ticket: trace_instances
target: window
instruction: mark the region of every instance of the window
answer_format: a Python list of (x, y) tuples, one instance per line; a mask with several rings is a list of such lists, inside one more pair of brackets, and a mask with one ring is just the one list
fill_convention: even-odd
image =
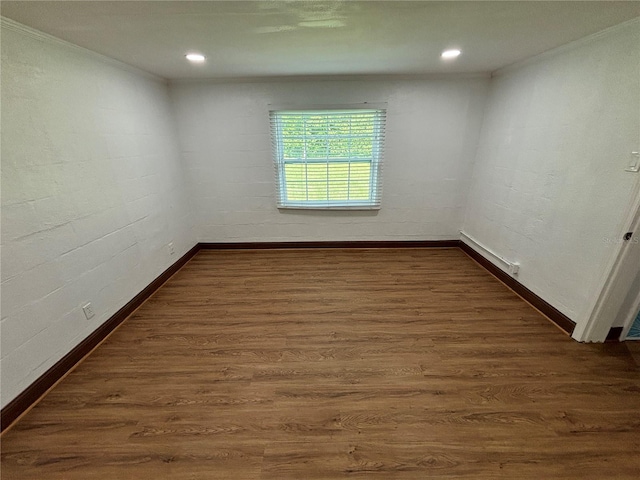
[(270, 111), (272, 141), (276, 168), (279, 208), (362, 209), (378, 209), (380, 205), (382, 160), (386, 111), (379, 109), (344, 109), (338, 110)]

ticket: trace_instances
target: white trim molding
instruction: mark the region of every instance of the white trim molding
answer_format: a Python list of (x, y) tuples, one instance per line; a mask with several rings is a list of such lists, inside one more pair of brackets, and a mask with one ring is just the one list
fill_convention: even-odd
[(104, 55), (51, 35), (15, 21), (6, 17), (0, 16), (0, 29), (7, 29), (46, 43), (59, 45), (91, 57), (104, 63), (164, 84), (168, 84), (168, 80), (164, 78), (110, 57)]
[[(617, 295), (615, 289), (618, 278), (622, 274), (625, 264), (630, 258), (632, 253), (631, 249), (633, 244), (629, 242), (621, 242), (612, 254), (606, 267), (596, 285), (591, 296), (593, 300), (583, 321), (578, 322), (573, 334), (574, 339), (584, 342), (600, 342), (604, 341), (609, 330), (612, 326), (615, 319), (615, 313), (611, 314), (612, 303)], [(619, 230), (620, 236), (629, 231), (640, 232), (640, 182), (637, 181), (625, 219)]]
[(499, 68), (495, 70), (491, 73), (491, 77), (499, 76), (524, 67), (538, 63), (550, 57), (553, 57), (567, 51), (573, 50), (598, 40), (604, 37), (617, 32), (633, 25), (640, 28), (640, 16), (610, 27), (587, 36), (578, 39), (568, 43), (551, 49), (538, 54)]

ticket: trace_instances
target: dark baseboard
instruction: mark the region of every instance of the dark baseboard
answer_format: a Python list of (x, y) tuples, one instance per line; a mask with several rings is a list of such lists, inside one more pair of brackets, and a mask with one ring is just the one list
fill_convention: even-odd
[(622, 334), (624, 327), (612, 327), (609, 331), (605, 340), (605, 342), (609, 343), (613, 343), (620, 342), (620, 338)]
[[(2, 432), (39, 400), (41, 396), (72, 369), (174, 274), (192, 258), (200, 249), (283, 249), (306, 248), (454, 248), (459, 247), (482, 266), (549, 318), (564, 331), (571, 335), (575, 326), (574, 322), (467, 245), (458, 240), (435, 240), (431, 241), (352, 241), (306, 242), (251, 242), (229, 243), (198, 243), (92, 333), (37, 379), (20, 394), (2, 409), (0, 419)], [(616, 334), (612, 328), (606, 340), (619, 339), (622, 328)]]
[(4, 407), (0, 414), (1, 432), (8, 427), (21, 415), (26, 411), (50, 388), (71, 370), (147, 299), (164, 283), (193, 257), (200, 249), (199, 245), (196, 245), (161, 274), (112, 316), (37, 379), (21, 393)]
[(460, 240), (449, 240), (397, 241), (314, 241), (292, 242), (249, 242), (227, 243), (210, 243), (212, 242), (199, 243), (200, 248), (205, 249), (289, 249), (312, 248), (421, 248), (454, 248), (460, 246)]
[(502, 270), (471, 247), (463, 242), (460, 242), (460, 247), (463, 251), (529, 303), (549, 318), (555, 324), (569, 335), (571, 335), (575, 327), (575, 322), (537, 295), (523, 285), (510, 275)]

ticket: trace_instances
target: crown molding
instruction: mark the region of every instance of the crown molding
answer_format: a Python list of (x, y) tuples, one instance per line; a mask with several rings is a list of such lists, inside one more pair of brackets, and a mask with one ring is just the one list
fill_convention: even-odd
[(448, 80), (453, 81), (458, 80), (484, 78), (489, 79), (491, 75), (489, 72), (480, 72), (476, 73), (443, 73), (421, 74), (366, 74), (332, 75), (288, 75), (245, 77), (215, 77), (195, 78), (173, 79), (168, 80), (170, 85), (215, 84), (262, 83), (301, 82), (355, 81), (427, 81)]
[(571, 51), (594, 42), (632, 26), (640, 27), (640, 16), (610, 27), (560, 46), (546, 51), (539, 54), (497, 69), (491, 73), (491, 77), (500, 76), (530, 65), (533, 65), (563, 53)]
[(101, 62), (143, 77), (160, 83), (167, 84), (167, 79), (112, 58), (72, 43), (15, 21), (6, 17), (0, 16), (0, 30), (7, 29), (49, 44), (58, 45), (85, 55)]

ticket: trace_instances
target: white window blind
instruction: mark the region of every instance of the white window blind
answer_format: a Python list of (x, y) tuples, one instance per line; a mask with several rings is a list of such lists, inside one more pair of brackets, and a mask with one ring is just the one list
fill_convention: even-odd
[(270, 112), (271, 133), (276, 175), (279, 208), (362, 209), (380, 209), (386, 112), (382, 109), (344, 109), (340, 110), (275, 110)]

